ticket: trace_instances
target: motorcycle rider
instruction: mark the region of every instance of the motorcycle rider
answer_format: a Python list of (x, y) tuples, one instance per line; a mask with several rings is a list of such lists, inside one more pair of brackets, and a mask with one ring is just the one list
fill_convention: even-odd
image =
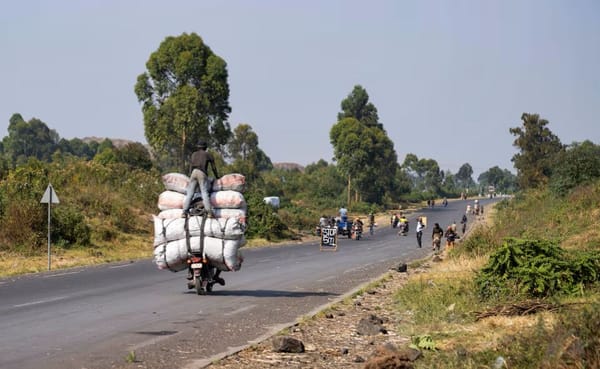
[(362, 235), (363, 227), (363, 223), (360, 217), (357, 217), (353, 224), (354, 224), (354, 229), (355, 237), (358, 238)]
[(375, 219), (374, 214), (371, 212), (368, 217), (369, 223), (369, 229), (370, 235), (373, 235), (374, 231)]
[(399, 219), (399, 224), (400, 230), (399, 234), (406, 235), (409, 229), (408, 219), (406, 217), (402, 212)]

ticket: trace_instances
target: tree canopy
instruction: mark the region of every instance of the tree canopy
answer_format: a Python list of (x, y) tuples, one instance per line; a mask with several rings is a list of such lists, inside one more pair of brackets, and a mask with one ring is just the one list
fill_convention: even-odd
[(9, 121), (8, 134), (3, 140), (3, 151), (12, 159), (13, 165), (18, 164), (25, 163), (29, 157), (34, 157), (40, 160), (48, 162), (57, 147), (59, 140), (58, 134), (39, 119), (33, 117), (30, 121), (26, 122), (20, 114), (13, 114)]
[(340, 121), (345, 118), (354, 118), (363, 124), (370, 127), (375, 126), (382, 128), (379, 119), (376, 107), (369, 101), (369, 96), (366, 90), (361, 85), (355, 85), (353, 90), (341, 103), (341, 107), (342, 111), (338, 114), (337, 120)]
[(146, 64), (147, 71), (138, 76), (134, 91), (142, 105), (146, 139), (158, 156), (173, 165), (173, 156), (179, 160), (179, 166), (183, 171), (187, 166), (188, 155), (192, 152), (200, 139), (205, 140), (214, 147), (219, 147), (225, 144), (231, 135), (231, 130), (227, 120), (230, 113), (228, 75), (226, 62), (212, 51), (203, 41), (201, 37), (194, 33), (184, 33), (177, 37), (167, 37), (151, 55)]
[(227, 145), (230, 157), (234, 160), (231, 166), (231, 170), (244, 174), (249, 181), (256, 179), (261, 171), (273, 169), (272, 163), (270, 159), (259, 146), (259, 142), (258, 135), (253, 131), (251, 126), (247, 124), (240, 124), (234, 129), (232, 137)]
[(556, 161), (556, 166), (549, 183), (551, 189), (557, 193), (563, 195), (580, 184), (584, 184), (600, 178), (600, 146), (595, 144), (588, 140), (581, 143), (574, 143), (566, 148), (566, 150), (560, 153)]
[(521, 150), (511, 158), (518, 172), (517, 175), (518, 183), (522, 189), (533, 188), (547, 183), (552, 171), (552, 166), (557, 154), (564, 149), (558, 137), (554, 135), (547, 126), (550, 123), (544, 119), (540, 119), (538, 114), (523, 113), (521, 119), (523, 123), (521, 127), (510, 128), (510, 133), (517, 137), (512, 145)]

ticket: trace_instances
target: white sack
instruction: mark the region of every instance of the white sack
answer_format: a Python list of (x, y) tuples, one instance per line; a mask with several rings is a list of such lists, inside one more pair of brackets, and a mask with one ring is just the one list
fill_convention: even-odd
[[(245, 189), (245, 176), (238, 173), (230, 173), (212, 181), (212, 185), (209, 192), (231, 190), (241, 192)], [(167, 190), (178, 192), (183, 194), (187, 194), (187, 187), (190, 181), (189, 176), (181, 173), (168, 173), (162, 176), (162, 181), (165, 188)]]
[[(204, 237), (204, 253), (211, 263), (220, 270), (225, 271), (236, 271), (240, 269), (243, 258), (239, 248), (243, 246), (246, 242), (244, 238), (237, 240), (226, 240), (209, 237)], [(185, 270), (187, 267), (188, 248), (186, 239), (181, 239), (160, 245), (154, 248), (154, 259), (159, 269), (169, 269), (175, 271)], [(189, 237), (191, 252), (200, 252), (200, 245), (201, 237)]]
[(162, 176), (163, 185), (164, 185), (166, 190), (178, 192), (184, 194), (186, 193), (186, 189), (190, 180), (188, 176), (180, 173), (168, 173)]
[(223, 219), (234, 218), (238, 219), (239, 223), (246, 224), (247, 212), (245, 204), (243, 207), (238, 209), (218, 208), (213, 208), (213, 212), (215, 217), (219, 219)]
[[(228, 190), (226, 191), (219, 191), (210, 193), (210, 199), (212, 207), (217, 208), (242, 208), (246, 206), (245, 198), (240, 192)], [(185, 195), (181, 193), (167, 190), (162, 192), (159, 196), (158, 207), (160, 210), (179, 209), (183, 209), (183, 204), (185, 199)]]
[[(154, 225), (154, 247), (167, 242), (186, 238), (185, 226), (186, 218), (162, 219), (153, 215)], [(207, 218), (204, 225), (204, 236), (225, 239), (240, 239), (244, 234), (245, 226), (240, 223), (239, 219), (235, 218), (219, 219), (211, 218)], [(188, 224), (188, 236), (201, 236), (202, 217), (196, 216), (191, 216), (187, 218)]]
[(246, 203), (243, 194), (237, 191), (226, 190), (224, 191), (218, 191), (210, 193), (211, 205), (216, 208), (222, 208), (237, 209), (245, 207)]
[(177, 192), (168, 190), (163, 192), (159, 195), (158, 204), (158, 208), (162, 211), (163, 210), (176, 209), (183, 209), (183, 205), (185, 197), (185, 195)]
[(245, 188), (245, 176), (241, 174), (237, 173), (231, 173), (223, 176), (213, 182), (212, 187), (212, 192), (230, 190), (239, 192), (243, 192)]

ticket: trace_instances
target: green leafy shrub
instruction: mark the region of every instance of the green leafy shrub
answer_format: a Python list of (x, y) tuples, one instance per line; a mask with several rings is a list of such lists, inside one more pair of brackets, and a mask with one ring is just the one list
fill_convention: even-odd
[(536, 240), (508, 238), (501, 247), (492, 254), (488, 262), (477, 275), (476, 280), (480, 295), (484, 298), (501, 298), (506, 296), (523, 294), (529, 297), (547, 297), (557, 294), (571, 294), (580, 291), (588, 285), (598, 282), (600, 274), (600, 252), (575, 252), (567, 253), (554, 242), (546, 240)]
[(259, 194), (250, 194), (246, 196), (248, 208), (248, 226), (246, 232), (246, 236), (249, 238), (257, 237), (264, 238), (268, 240), (276, 239), (284, 237), (287, 227), (281, 220), (275, 209), (263, 201), (263, 197)]
[(64, 247), (69, 247), (76, 245), (86, 246), (90, 244), (91, 240), (91, 228), (85, 223), (85, 219), (82, 213), (76, 209), (71, 205), (62, 205), (62, 206), (54, 208), (52, 212), (52, 222), (51, 235), (54, 242), (63, 246)]

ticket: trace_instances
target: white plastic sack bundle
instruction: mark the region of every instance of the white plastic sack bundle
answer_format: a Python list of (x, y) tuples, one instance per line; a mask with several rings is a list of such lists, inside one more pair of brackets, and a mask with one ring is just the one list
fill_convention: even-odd
[(190, 180), (188, 176), (180, 173), (168, 173), (162, 176), (163, 185), (164, 185), (166, 190), (178, 192), (184, 194), (186, 193), (186, 189)]
[[(215, 208), (242, 208), (246, 206), (245, 198), (242, 193), (235, 191), (228, 190), (226, 191), (219, 191), (210, 193), (210, 197), (211, 205)], [(159, 210), (182, 209), (185, 198), (184, 194), (177, 192), (168, 190), (163, 192), (159, 195), (158, 206)]]
[[(238, 240), (226, 240), (209, 237), (204, 237), (204, 252), (206, 256), (214, 266), (223, 271), (236, 271), (240, 269), (244, 258), (239, 250), (245, 243), (245, 237)], [(186, 239), (181, 239), (160, 245), (154, 248), (154, 260), (159, 269), (169, 269), (173, 271), (180, 271), (187, 268), (188, 246)], [(201, 244), (201, 237), (190, 237), (189, 240), (190, 247), (192, 252), (200, 252)]]
[(245, 207), (246, 203), (243, 194), (237, 191), (226, 190), (224, 191), (218, 191), (210, 193), (211, 205), (216, 208), (225, 208), (236, 209)]
[(230, 190), (234, 191), (243, 192), (245, 188), (245, 176), (241, 174), (237, 173), (231, 173), (223, 176), (213, 182), (212, 187), (212, 192), (219, 191), (223, 191)]
[(181, 193), (173, 191), (168, 190), (163, 192), (159, 195), (158, 203), (158, 207), (161, 211), (163, 210), (176, 209), (182, 209), (185, 197), (185, 195)]
[[(226, 239), (239, 239), (244, 235), (245, 227), (237, 218), (226, 218), (224, 219), (206, 218), (203, 231), (205, 236), (210, 237)], [(186, 233), (185, 226), (186, 218), (162, 219), (153, 215), (154, 225), (154, 247), (167, 242), (186, 238)], [(187, 218), (187, 235), (194, 237), (202, 235), (201, 229), (203, 218), (198, 216), (191, 216)]]
[(213, 208), (213, 212), (216, 218), (221, 219), (236, 218), (241, 224), (246, 224), (247, 213), (246, 206), (238, 209), (218, 208)]

